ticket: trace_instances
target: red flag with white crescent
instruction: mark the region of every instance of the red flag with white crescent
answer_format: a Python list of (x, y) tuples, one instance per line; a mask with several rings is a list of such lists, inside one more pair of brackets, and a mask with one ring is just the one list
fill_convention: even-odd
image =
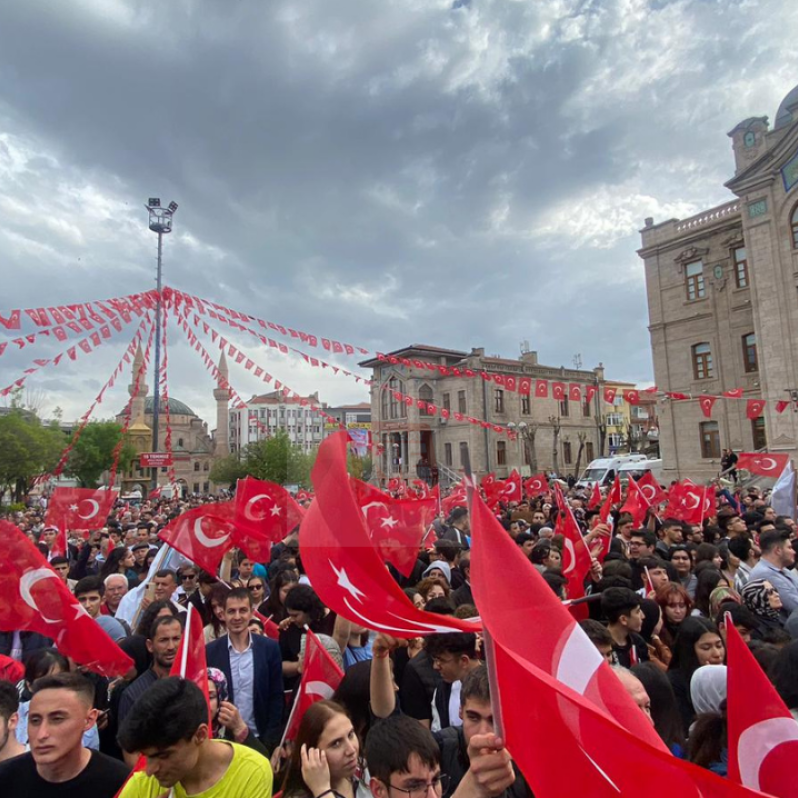
[(713, 409), (718, 397), (707, 395), (699, 397), (699, 402), (703, 415), (707, 418), (711, 418)]
[(747, 401), (746, 406), (746, 415), (749, 420), (754, 420), (760, 417), (764, 410), (766, 402), (763, 400), (752, 399)]
[(633, 478), (629, 476), (626, 499), (623, 505), (620, 509), (620, 513), (629, 513), (633, 519), (633, 524), (635, 528), (641, 527), (645, 520), (646, 514), (650, 506), (643, 492), (639, 489), (638, 485)]
[(522, 493), (522, 483), (520, 473), (514, 468), (509, 477), (502, 481), (498, 494), (498, 498), (502, 501), (507, 502), (518, 502), (523, 498)]
[(479, 625), (450, 616), (432, 614), (417, 609), (394, 580), (389, 578), (379, 553), (370, 538), (362, 512), (357, 503), (346, 468), (346, 433), (336, 433), (323, 440), (311, 475), (317, 497), (307, 512), (300, 528), (300, 551), (306, 574), (323, 603), (337, 613), (357, 624), (401, 638), (410, 638), (427, 635), (434, 632), (477, 631)]
[(552, 382), (552, 396), (555, 400), (562, 401), (566, 398), (566, 385), (561, 382)]
[(59, 553), (64, 554), (66, 550), (65, 545), (67, 531), (99, 529), (104, 526), (118, 496), (118, 490), (104, 490), (56, 487), (49, 501), (44, 525), (57, 528), (61, 534), (59, 538)]
[(167, 526), (158, 533), (158, 537), (198, 566), (210, 573), (216, 573), (225, 554), (236, 544), (234, 519), (235, 509), (232, 501), (217, 503), (209, 503), (182, 513), (171, 521)]
[(533, 498), (548, 492), (549, 488), (548, 478), (545, 473), (540, 473), (525, 480), (523, 484), (525, 494), (529, 498)]
[(92, 671), (109, 677), (126, 675), (134, 663), (84, 609), (46, 561), (36, 546), (14, 524), (0, 520), (0, 561), (4, 562), (0, 574), (0, 631), (32, 631), (54, 640), (56, 648), (65, 656)]
[(738, 469), (745, 469), (754, 474), (769, 477), (777, 478), (781, 475), (789, 460), (789, 455), (785, 454), (753, 453), (740, 452), (736, 466)]
[(535, 398), (547, 398), (549, 394), (548, 385), (548, 381), (540, 379), (535, 381)]
[(638, 487), (645, 497), (648, 502), (651, 506), (657, 506), (667, 500), (668, 496), (667, 492), (662, 488), (650, 470), (646, 470), (643, 475), (637, 483)]
[(739, 399), (743, 397), (743, 388), (737, 388), (725, 391), (724, 391), (722, 395), (727, 398)]
[(614, 403), (617, 391), (616, 388), (609, 387), (605, 387), (603, 392), (603, 396), (605, 403), (612, 404)]

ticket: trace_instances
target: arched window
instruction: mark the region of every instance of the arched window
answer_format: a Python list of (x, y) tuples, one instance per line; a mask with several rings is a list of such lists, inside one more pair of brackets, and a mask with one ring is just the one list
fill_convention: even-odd
[(758, 359), (755, 333), (752, 332), (742, 337), (743, 357), (744, 367), (745, 373), (758, 371)]
[[(421, 402), (428, 403), (433, 403), (433, 390), (429, 385), (425, 384), (419, 388), (418, 398)], [(429, 415), (426, 405), (419, 408), (420, 415), (425, 416)]]
[(713, 363), (711, 349), (709, 343), (703, 342), (692, 346), (692, 356), (694, 379), (699, 380), (713, 377)]
[(792, 242), (793, 248), (798, 249), (798, 205), (796, 205), (792, 212), (790, 220), (792, 236)]

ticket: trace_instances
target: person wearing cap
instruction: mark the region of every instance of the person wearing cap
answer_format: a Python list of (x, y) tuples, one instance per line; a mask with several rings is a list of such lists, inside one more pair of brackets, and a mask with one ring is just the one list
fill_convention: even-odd
[(445, 579), (447, 584), (451, 587), (451, 569), (448, 563), (443, 560), (438, 560), (430, 563), (424, 571), (421, 578), (432, 577), (437, 577)]
[(470, 549), (470, 539), (468, 535), (470, 527), (468, 512), (467, 508), (463, 507), (455, 507), (451, 512), (448, 521), (447, 528), (443, 536), (443, 540), (450, 540), (460, 545), (463, 550)]

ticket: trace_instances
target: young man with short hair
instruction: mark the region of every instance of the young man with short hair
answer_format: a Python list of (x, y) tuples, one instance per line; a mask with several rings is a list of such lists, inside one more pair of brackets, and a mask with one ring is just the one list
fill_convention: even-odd
[(252, 635), (249, 629), (249, 623), (253, 616), (252, 599), (250, 592), (245, 588), (235, 588), (225, 597), (224, 610), (227, 633), (206, 646), (207, 663), (209, 667), (216, 667), (226, 675), (229, 692), (229, 700), (237, 706), (248, 729), (253, 732), (269, 749), (279, 742), (284, 701), (281, 652), (278, 643), (264, 636)]
[(273, 776), (269, 761), (250, 748), (226, 741), (212, 739), (208, 721), (208, 707), (203, 693), (193, 682), (176, 677), (169, 677), (158, 682), (137, 702), (121, 727), (118, 739), (127, 755), (143, 755), (147, 761), (146, 770), (133, 775), (121, 794), (121, 798), (155, 798), (165, 795), (204, 795), (222, 798), (265, 798), (272, 794)]
[(83, 733), (96, 722), (98, 711), (93, 708), (94, 686), (82, 675), (75, 673), (62, 673), (40, 678), (35, 682), (28, 717), (28, 732), (30, 751), (0, 764), (0, 783), (3, 787), (3, 798), (113, 798), (127, 778), (128, 768), (120, 762), (95, 751), (82, 747)]
[(585, 633), (590, 641), (602, 655), (606, 662), (611, 665), (616, 664), (616, 659), (614, 654), (613, 645), (614, 641), (610, 633), (606, 627), (598, 621), (593, 619), (585, 619), (579, 622), (579, 625)]
[(15, 685), (8, 681), (0, 681), (0, 763), (21, 755), (26, 752), (26, 747), (17, 740), (16, 733), (19, 717), (19, 695)]
[(795, 563), (796, 555), (790, 538), (792, 533), (787, 529), (774, 529), (762, 533), (759, 540), (761, 555), (760, 562), (751, 570), (750, 581), (761, 579), (767, 580), (777, 590), (783, 606), (782, 614), (785, 619), (794, 610), (798, 607), (798, 577), (792, 569)]
[(431, 728), (433, 732), (452, 726), (459, 726), (462, 722), (459, 712), (461, 683), (468, 673), (480, 665), (476, 650), (476, 634), (467, 632), (452, 632), (448, 633), (437, 633), (427, 636), (425, 643), (426, 652), (432, 663), (434, 670), (440, 674), (442, 681), (436, 688), (432, 701), (432, 721)]
[(649, 659), (647, 645), (639, 633), (644, 619), (640, 596), (630, 589), (621, 587), (610, 587), (601, 593), (601, 610), (608, 622), (608, 630), (613, 639), (613, 649), (619, 664), (627, 668)]
[(679, 519), (667, 518), (662, 522), (661, 533), (661, 538), (656, 545), (658, 552), (667, 557), (670, 547), (682, 544), (684, 535), (682, 522)]
[(67, 586), (70, 591), (73, 591), (77, 581), (69, 578), (70, 566), (68, 558), (64, 556), (59, 555), (51, 558), (50, 563), (51, 567), (55, 570), (59, 577)]
[(105, 592), (105, 586), (99, 576), (86, 576), (78, 581), (75, 587), (74, 593), (75, 597), (91, 618), (95, 619), (100, 615), (103, 599)]

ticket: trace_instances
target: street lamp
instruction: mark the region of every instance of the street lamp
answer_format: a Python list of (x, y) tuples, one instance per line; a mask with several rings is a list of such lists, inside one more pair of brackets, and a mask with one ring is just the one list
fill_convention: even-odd
[[(157, 267), (156, 283), (157, 287), (157, 297), (154, 368), (153, 419), (153, 431), (152, 451), (157, 452), (159, 448), (159, 401), (160, 397), (159, 388), (160, 363), (161, 321), (162, 261), (162, 243), (163, 235), (172, 232), (172, 217), (178, 207), (177, 203), (171, 201), (167, 208), (162, 208), (160, 199), (151, 197), (145, 206), (149, 214), (149, 229), (158, 234)], [(157, 486), (158, 467), (153, 467), (151, 478), (151, 489), (155, 490)]]

